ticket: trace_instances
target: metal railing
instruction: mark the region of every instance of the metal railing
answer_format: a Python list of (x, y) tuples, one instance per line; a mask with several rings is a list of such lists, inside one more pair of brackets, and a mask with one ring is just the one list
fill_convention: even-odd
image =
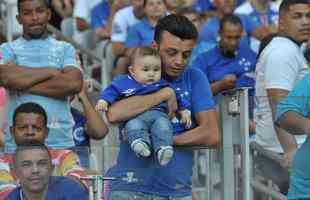
[[(220, 120), (222, 128), (222, 164), (221, 162), (222, 170), (222, 188), (221, 192), (223, 200), (252, 200), (254, 190), (266, 195), (268, 199), (279, 200), (283, 200), (287, 199), (284, 195), (275, 190), (271, 185), (266, 186), (266, 185), (255, 179), (252, 173), (253, 164), (252, 159), (253, 161), (251, 150), (258, 152), (278, 163), (281, 162), (281, 158), (270, 154), (266, 151), (261, 146), (256, 143), (250, 143), (249, 136), (249, 126), (248, 89), (246, 88), (226, 92), (221, 96), (220, 103)], [(241, 174), (238, 174), (238, 170), (239, 166), (235, 164), (239, 159), (238, 155), (240, 155), (241, 163)], [(235, 151), (237, 145), (241, 151)], [(241, 197), (239, 196), (240, 192), (237, 191), (242, 191)], [(235, 174), (231, 172), (235, 170)]]

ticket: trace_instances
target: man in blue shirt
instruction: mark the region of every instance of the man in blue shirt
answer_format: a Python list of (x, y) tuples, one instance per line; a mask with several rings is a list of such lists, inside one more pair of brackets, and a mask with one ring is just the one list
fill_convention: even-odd
[(9, 200), (22, 200), (26, 199), (37, 200), (41, 199), (52, 200), (87, 200), (88, 198), (87, 192), (85, 188), (77, 182), (69, 178), (65, 177), (52, 177), (53, 168), (51, 156), (46, 146), (42, 144), (33, 143), (28, 145), (18, 146), (14, 155), (13, 161), (16, 172), (16, 175), (20, 183), (20, 187), (15, 188), (6, 199)]
[(288, 195), (288, 199), (310, 199), (310, 192), (309, 187), (310, 181), (310, 175), (309, 170), (310, 164), (309, 159), (305, 159), (308, 157), (310, 150), (310, 139), (309, 135), (310, 129), (309, 125), (310, 119), (310, 76), (308, 73), (297, 85), (288, 95), (288, 96), (279, 103), (277, 107), (277, 111), (276, 124), (285, 129), (290, 133), (296, 135), (307, 134), (308, 136), (306, 140), (303, 144), (298, 150), (295, 156), (290, 172), (290, 186)]
[(129, 28), (127, 36), (125, 43), (125, 47), (128, 51), (129, 48), (133, 48), (143, 46), (150, 46), (153, 40), (155, 27), (157, 23), (160, 18), (164, 17), (166, 10), (163, 0), (145, 0), (144, 3), (144, 12), (146, 16), (142, 21)]
[[(214, 147), (219, 146), (219, 131), (214, 103), (208, 81), (201, 71), (194, 68), (186, 68), (187, 61), (195, 44), (198, 34), (193, 24), (185, 17), (171, 14), (158, 21), (155, 29), (154, 48), (157, 48), (163, 60), (163, 77), (171, 83), (184, 97), (190, 104), (190, 108), (192, 115), (192, 121), (194, 126), (190, 129), (186, 130), (179, 120), (172, 122), (174, 131), (173, 142), (174, 146), (183, 146), (200, 145)], [(117, 181), (109, 182), (109, 187), (111, 191), (110, 196), (111, 200), (116, 200), (131, 199), (135, 198), (140, 200), (149, 198), (158, 199), (191, 200), (192, 196), (191, 180), (192, 174), (193, 153), (191, 150), (180, 149), (176, 148), (174, 155), (170, 162), (165, 167), (161, 167), (152, 156), (147, 159), (137, 158), (126, 141), (121, 141), (117, 164), (109, 170), (107, 174), (118, 178)], [(107, 114), (109, 120), (113, 123), (125, 121), (133, 117), (170, 98), (173, 93), (170, 88), (164, 88), (157, 92), (152, 94), (131, 97), (117, 102), (110, 107)]]
[(13, 112), (19, 105), (31, 101), (37, 103), (43, 107), (48, 113), (48, 125), (50, 132), (46, 142), (50, 147), (60, 149), (69, 148), (75, 145), (72, 136), (73, 119), (70, 110), (69, 97), (79, 92), (82, 85), (82, 74), (74, 47), (68, 43), (62, 41), (58, 41), (48, 35), (46, 26), (50, 17), (50, 12), (44, 0), (19, 0), (17, 5), (19, 13), (17, 17), (18, 21), (23, 27), (23, 36), (12, 42), (3, 44), (0, 48), (0, 62), (3, 63), (0, 67), (0, 85), (6, 88), (9, 92), (10, 99), (7, 112), (8, 126), (5, 127), (6, 141), (5, 148), (7, 152), (12, 152), (15, 148), (15, 144), (8, 127), (12, 126)]
[[(212, 17), (209, 18), (207, 22), (203, 25), (200, 35), (200, 40), (206, 41), (209, 42), (216, 43), (220, 40), (218, 33), (220, 21), (224, 16), (228, 14), (232, 14), (234, 10), (236, 2), (235, 0), (226, 0), (224, 1), (220, 0), (215, 2), (216, 12), (216, 16)], [(259, 28), (258, 30), (259, 27), (249, 16), (245, 15), (241, 15), (238, 17), (240, 17), (244, 29), (243, 30), (241, 44), (244, 45), (249, 45), (249, 36), (252, 36), (258, 39), (262, 39), (265, 35)]]
[(256, 56), (254, 52), (247, 46), (239, 45), (242, 32), (242, 25), (241, 21), (238, 16), (232, 15), (227, 15), (220, 21), (220, 27), (219, 34), (221, 38), (217, 46), (199, 55), (194, 62), (192, 66), (201, 69), (206, 75), (211, 84), (212, 91), (214, 95), (215, 95), (225, 90), (240, 87), (254, 87), (254, 79), (252, 78), (250, 73), (254, 73), (256, 62)]

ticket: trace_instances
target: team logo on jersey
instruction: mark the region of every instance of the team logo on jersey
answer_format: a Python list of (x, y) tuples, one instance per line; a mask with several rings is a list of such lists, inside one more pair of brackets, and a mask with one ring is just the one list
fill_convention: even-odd
[(135, 92), (137, 90), (134, 88), (130, 88), (126, 90), (122, 93), (126, 96), (129, 96)]

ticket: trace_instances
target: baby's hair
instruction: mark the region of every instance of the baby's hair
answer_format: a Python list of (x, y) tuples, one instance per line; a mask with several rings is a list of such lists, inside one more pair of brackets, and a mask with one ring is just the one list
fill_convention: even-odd
[(157, 57), (161, 59), (161, 56), (160, 56), (158, 51), (157, 50), (150, 47), (140, 47), (136, 48), (132, 55), (132, 64), (134, 64), (136, 59), (139, 58), (147, 56), (152, 56)]

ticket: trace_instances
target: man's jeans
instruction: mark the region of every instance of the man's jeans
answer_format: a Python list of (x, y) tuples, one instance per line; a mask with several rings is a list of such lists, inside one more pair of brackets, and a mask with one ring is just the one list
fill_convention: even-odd
[(109, 200), (192, 200), (192, 198), (191, 196), (181, 197), (162, 197), (154, 195), (142, 193), (141, 192), (123, 191), (113, 191)]
[(127, 134), (128, 140), (130, 144), (137, 139), (141, 139), (148, 144), (153, 146), (155, 152), (162, 146), (168, 146), (172, 145), (172, 140), (173, 130), (172, 125), (166, 113), (158, 110), (151, 110), (145, 112), (130, 120), (126, 122), (125, 127), (125, 134)]

